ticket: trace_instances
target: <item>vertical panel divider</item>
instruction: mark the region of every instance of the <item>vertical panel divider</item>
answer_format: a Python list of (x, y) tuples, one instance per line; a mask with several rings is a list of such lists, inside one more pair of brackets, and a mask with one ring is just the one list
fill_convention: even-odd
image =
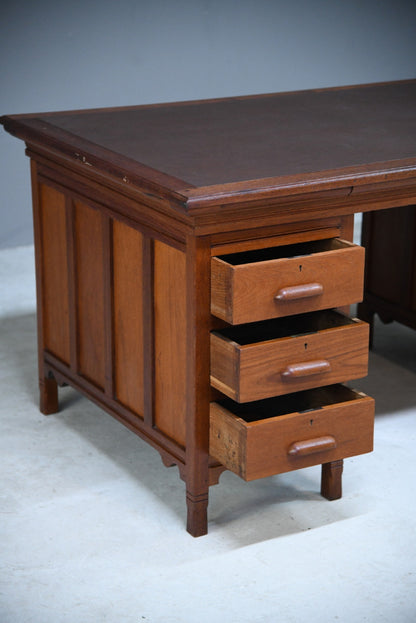
[(31, 175), (32, 197), (33, 221), (34, 231), (35, 253), (36, 286), (37, 306), (37, 329), (38, 351), (38, 356), (39, 378), (42, 383), (45, 377), (44, 364), (44, 300), (43, 251), (42, 220), (39, 183), (37, 175), (37, 162), (31, 159)]
[(144, 356), (143, 375), (144, 409), (144, 421), (147, 426), (153, 427), (155, 420), (154, 409), (155, 373), (154, 350), (154, 239), (143, 233), (143, 264), (142, 268), (143, 274), (143, 358)]
[(211, 391), (210, 384), (210, 331), (211, 325), (210, 302), (210, 270), (211, 262), (210, 239), (206, 237), (195, 237), (192, 233), (187, 240), (187, 279), (186, 283), (187, 317), (186, 339), (187, 343), (187, 391), (186, 450), (186, 486), (187, 508), (187, 530), (193, 536), (200, 536), (207, 533), (207, 518), (209, 475), (209, 416)]
[(112, 220), (106, 214), (102, 213), (103, 258), (104, 306), (105, 360), (105, 393), (110, 398), (114, 398), (115, 389), (114, 376), (115, 365), (114, 346), (114, 321), (113, 278), (114, 274), (113, 265), (113, 233)]
[(72, 372), (78, 373), (79, 365), (78, 333), (77, 329), (78, 323), (77, 319), (78, 315), (77, 302), (77, 283), (76, 260), (75, 222), (75, 209), (73, 201), (67, 194), (65, 197), (66, 223), (67, 255), (68, 271), (68, 296), (69, 318), (70, 348), (70, 367)]

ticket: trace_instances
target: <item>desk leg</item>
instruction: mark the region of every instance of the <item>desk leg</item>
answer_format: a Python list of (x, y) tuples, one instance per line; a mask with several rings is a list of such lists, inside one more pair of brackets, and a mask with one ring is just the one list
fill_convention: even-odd
[(187, 355), (187, 405), (186, 428), (186, 478), (187, 500), (187, 530), (194, 537), (205, 535), (208, 529), (207, 515), (209, 480), (209, 424), (210, 376), (210, 248), (208, 239), (189, 236), (187, 243)]
[(46, 415), (52, 414), (58, 412), (59, 408), (58, 399), (58, 388), (56, 380), (53, 378), (40, 378), (39, 381), (40, 399), (40, 403), (39, 407), (41, 412)]
[(208, 530), (207, 525), (208, 492), (201, 494), (199, 499), (188, 491), (187, 492), (187, 530), (192, 536), (196, 537), (206, 535)]
[(321, 490), (321, 495), (329, 500), (335, 500), (342, 497), (342, 483), (343, 461), (342, 459), (328, 463), (322, 465)]

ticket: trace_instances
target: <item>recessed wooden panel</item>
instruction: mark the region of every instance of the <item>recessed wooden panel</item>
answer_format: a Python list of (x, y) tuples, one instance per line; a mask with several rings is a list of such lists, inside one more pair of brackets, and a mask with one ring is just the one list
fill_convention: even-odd
[(141, 233), (119, 222), (115, 221), (113, 225), (113, 258), (114, 292), (114, 340), (115, 362), (115, 380), (116, 396), (119, 401), (143, 417), (144, 411), (143, 376), (143, 237)]
[(154, 319), (155, 341), (155, 423), (158, 428), (179, 443), (185, 444), (186, 384), (186, 261), (185, 254), (161, 242), (155, 241), (154, 258), (154, 294), (155, 314)]
[(79, 202), (75, 202), (75, 238), (77, 285), (78, 352), (80, 373), (88, 378), (100, 387), (105, 387), (105, 341), (104, 318), (104, 296), (103, 241), (102, 218), (99, 212)]
[(69, 365), (70, 355), (69, 322), (68, 285), (68, 269), (67, 252), (65, 196), (58, 191), (44, 184), (40, 184), (40, 193), (41, 232), (42, 240), (42, 266), (44, 325), (44, 334), (45, 348)]
[(363, 286), (364, 249), (346, 241), (338, 239), (322, 240), (228, 255), (212, 258), (211, 309), (213, 314), (232, 324), (238, 324), (298, 314), (321, 309), (325, 309), (347, 305), (362, 300)]

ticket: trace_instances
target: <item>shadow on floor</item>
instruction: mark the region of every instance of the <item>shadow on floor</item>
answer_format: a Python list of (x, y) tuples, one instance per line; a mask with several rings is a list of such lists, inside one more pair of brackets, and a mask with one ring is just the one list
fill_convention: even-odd
[[(319, 496), (320, 471), (318, 467), (247, 483), (228, 472), (222, 475), (220, 485), (210, 489), (210, 532), (228, 525), (228, 533), (238, 533), (239, 545), (300, 532), (345, 519), (345, 509), (341, 512), (335, 504), (330, 504)], [(144, 487), (160, 500), (181, 522), (185, 523), (185, 488), (175, 468), (167, 470), (163, 465), (157, 452), (89, 401), (70, 388), (62, 388), (60, 392), (61, 412), (50, 417), (62, 427), (68, 427), (94, 448), (98, 453), (102, 453), (137, 482), (139, 488)], [(367, 378), (349, 384), (375, 397), (378, 415), (414, 408), (416, 401), (416, 333), (398, 325), (386, 325), (377, 324), (374, 348), (370, 356), (370, 372)], [(34, 314), (0, 318), (0, 355), (6, 376), (3, 381), (7, 386), (7, 378), (12, 378), (22, 394), (33, 406), (34, 414), (38, 415), (36, 332), (36, 319)], [(293, 516), (293, 504), (298, 502), (299, 513)]]

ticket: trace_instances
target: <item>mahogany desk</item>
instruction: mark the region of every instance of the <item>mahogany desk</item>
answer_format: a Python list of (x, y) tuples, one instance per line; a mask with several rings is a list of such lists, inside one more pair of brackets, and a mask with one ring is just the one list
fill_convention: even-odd
[(208, 490), (225, 468), (248, 480), (321, 463), (322, 469), (321, 493), (330, 500), (341, 496), (342, 459), (372, 450), (374, 400), (341, 384), (367, 374), (368, 325), (347, 315), (349, 305), (363, 298), (364, 249), (351, 244), (354, 213), (416, 204), (416, 81), (161, 105), (9, 116), (0, 119), (6, 130), (25, 141), (31, 160), (37, 280), (40, 404), (43, 414), (58, 411), (58, 384), (71, 384), (160, 451), (165, 466), (177, 465), (186, 484), (189, 532), (196, 537), (207, 532)]

